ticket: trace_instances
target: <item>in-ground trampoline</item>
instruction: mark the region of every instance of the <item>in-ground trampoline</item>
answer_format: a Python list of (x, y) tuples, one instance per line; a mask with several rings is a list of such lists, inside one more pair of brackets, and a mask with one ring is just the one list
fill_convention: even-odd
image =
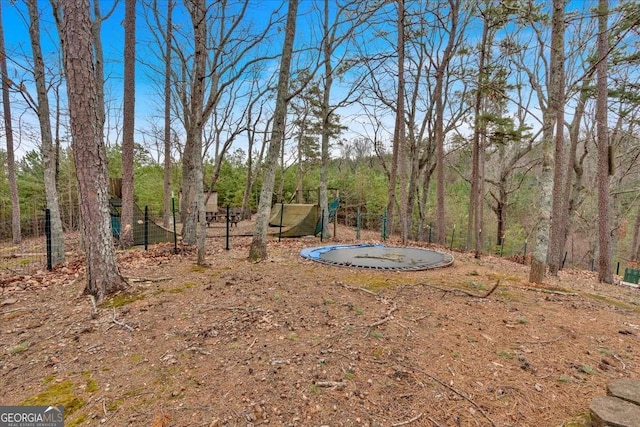
[(433, 250), (413, 247), (396, 247), (379, 244), (359, 244), (355, 245), (335, 245), (307, 248), (302, 250), (300, 255), (304, 258), (331, 265), (345, 267), (353, 267), (369, 269), (394, 270), (423, 270), (447, 266), (453, 263), (454, 259), (451, 255)]

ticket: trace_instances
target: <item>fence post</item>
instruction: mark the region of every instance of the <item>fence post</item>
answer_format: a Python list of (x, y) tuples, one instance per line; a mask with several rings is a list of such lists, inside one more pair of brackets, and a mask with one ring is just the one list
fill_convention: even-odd
[(431, 222), (428, 226), (428, 243), (431, 244), (432, 242), (432, 224)]
[(148, 231), (149, 233), (148, 224), (148, 207), (149, 206), (145, 205), (144, 216), (144, 248), (146, 252), (148, 249)]
[(387, 219), (387, 211), (385, 208), (385, 211), (383, 215), (382, 228), (382, 240), (385, 241), (386, 241), (386, 237)]
[(357, 209), (356, 224), (356, 239), (358, 240), (360, 239), (360, 235), (361, 217), (361, 213), (359, 205)]
[(51, 220), (51, 216), (50, 209), (46, 208), (45, 211), (45, 224), (46, 246), (47, 270), (51, 271), (53, 266), (52, 265), (52, 241)]
[(177, 254), (178, 250), (177, 249), (177, 231), (176, 226), (175, 205), (175, 199), (172, 195), (172, 213), (173, 219), (174, 249), (174, 254)]
[(453, 224), (453, 226), (451, 242), (450, 250), (453, 250), (454, 241), (456, 226), (456, 224)]
[(505, 239), (504, 235), (502, 236), (501, 237), (501, 244), (500, 257), (503, 257), (504, 249), (504, 243)]
[(230, 207), (228, 204), (226, 207), (226, 245), (225, 249), (228, 250), (230, 249), (229, 243), (230, 235)]
[(279, 233), (278, 242), (280, 242), (281, 241), (283, 224), (284, 206), (284, 204), (282, 201), (281, 204), (281, 209), (280, 218)]

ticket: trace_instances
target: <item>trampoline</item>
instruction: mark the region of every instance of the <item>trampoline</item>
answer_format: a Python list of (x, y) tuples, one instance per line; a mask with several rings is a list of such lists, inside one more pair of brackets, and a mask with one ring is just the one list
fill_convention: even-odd
[(432, 250), (413, 247), (396, 247), (379, 244), (359, 244), (355, 245), (335, 245), (307, 248), (302, 250), (300, 254), (303, 258), (326, 264), (343, 267), (352, 267), (369, 269), (392, 270), (423, 270), (447, 266), (453, 263), (454, 259), (452, 255)]

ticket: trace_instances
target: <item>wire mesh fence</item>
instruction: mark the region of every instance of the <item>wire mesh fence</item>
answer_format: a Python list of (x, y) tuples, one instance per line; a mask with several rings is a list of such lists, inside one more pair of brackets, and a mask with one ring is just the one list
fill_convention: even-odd
[[(432, 244), (439, 244), (452, 251), (475, 251), (475, 238), (468, 239), (466, 227), (462, 227), (452, 224), (447, 227), (444, 233), (444, 241), (440, 244), (438, 230), (434, 223), (419, 224), (414, 223), (409, 234), (410, 240)], [(479, 249), (482, 254), (503, 257), (522, 264), (529, 264), (534, 248), (534, 242), (526, 238), (509, 236), (508, 233), (498, 239), (494, 230), (492, 235), (481, 236), (482, 244)], [(387, 216), (383, 213), (371, 213), (353, 209), (344, 211), (338, 215), (340, 222), (349, 227), (356, 228), (356, 238), (360, 239), (360, 230), (376, 230), (382, 241), (387, 240), (392, 232), (399, 232), (401, 223), (396, 218), (393, 224), (389, 224)], [(592, 271), (596, 270), (595, 256), (596, 252), (592, 247), (568, 243), (566, 251), (563, 256), (561, 268), (574, 268)], [(617, 255), (613, 260), (614, 273), (621, 276), (627, 267), (635, 268), (637, 263), (633, 263)]]
[(46, 269), (45, 210), (27, 206), (22, 208), (20, 225), (21, 237), (18, 241), (14, 241), (12, 234), (12, 213), (10, 207), (3, 208), (0, 213), (0, 275), (26, 275), (38, 270)]
[[(77, 228), (71, 228), (65, 223), (62, 241), (53, 238), (50, 231), (50, 220), (47, 209), (22, 212), (21, 231), (21, 239), (15, 243), (12, 234), (12, 222), (10, 212), (8, 216), (3, 210), (0, 220), (0, 276), (30, 275), (36, 272), (53, 268), (52, 253), (64, 252), (66, 261), (83, 256), (81, 237)], [(136, 207), (134, 211), (133, 237), (134, 245), (147, 247), (156, 243), (165, 242), (177, 244), (176, 223), (175, 219), (176, 213), (174, 208), (169, 228), (163, 226), (160, 214), (155, 215), (146, 207), (140, 209)], [(121, 228), (120, 223), (120, 210), (112, 206), (111, 215), (111, 228), (114, 245), (118, 246)]]

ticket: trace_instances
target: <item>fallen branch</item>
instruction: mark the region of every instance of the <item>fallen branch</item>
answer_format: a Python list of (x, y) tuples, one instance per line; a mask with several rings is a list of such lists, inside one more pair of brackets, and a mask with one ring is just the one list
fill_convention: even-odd
[(385, 316), (377, 321), (367, 325), (367, 330), (365, 334), (364, 333), (364, 338), (368, 337), (371, 331), (371, 328), (373, 328), (383, 324), (392, 319), (393, 319), (392, 313), (397, 310), (398, 310), (398, 308), (395, 302), (394, 303), (393, 307), (389, 309)]
[(495, 285), (484, 295), (479, 295), (460, 289), (456, 288), (448, 289), (422, 282), (418, 283), (418, 285), (426, 286), (432, 288), (445, 292), (455, 293), (457, 292), (471, 297), (484, 299), (491, 295), (498, 287), (500, 283), (500, 279), (499, 278)]
[(379, 320), (368, 325), (369, 329), (380, 325), (392, 319), (392, 313), (398, 310), (398, 308), (395, 302), (394, 301), (394, 306), (390, 309), (384, 317)]
[(257, 342), (257, 338), (254, 338), (253, 342), (251, 343), (245, 351), (249, 351), (256, 343)]
[(561, 335), (556, 338), (550, 340), (544, 341), (516, 341), (516, 344), (546, 344), (553, 343), (559, 341), (565, 337), (565, 335)]
[(626, 366), (622, 360), (618, 355), (614, 354), (611, 356), (618, 361), (622, 366), (622, 370), (624, 371), (626, 370)]
[(21, 307), (13, 309), (5, 311), (4, 311), (0, 314), (5, 315), (10, 314), (15, 312), (24, 311), (34, 311), (34, 309), (30, 308)]
[(342, 389), (346, 387), (346, 383), (342, 381), (320, 381), (315, 383), (316, 386), (325, 388), (329, 388)]
[(186, 348), (186, 351), (191, 351), (204, 355), (211, 355), (212, 353), (200, 347), (193, 346)]
[(132, 283), (143, 282), (156, 282), (172, 280), (174, 278), (172, 277), (163, 277), (155, 278), (135, 277), (126, 277), (126, 279)]
[(412, 423), (420, 419), (423, 415), (423, 413), (421, 413), (416, 416), (408, 420), (392, 424), (391, 423), (391, 427), (398, 427), (407, 425)]
[(530, 287), (524, 287), (524, 289), (527, 290), (546, 293), (551, 294), (566, 296), (578, 296), (579, 294), (572, 292), (565, 291), (561, 291), (544, 288)]
[(61, 330), (46, 338), (42, 341), (46, 341), (55, 337), (63, 333), (63, 337), (70, 331), (73, 325), (71, 326), (69, 326), (64, 332)]
[(354, 291), (361, 291), (367, 293), (376, 297), (378, 297), (378, 294), (365, 288), (349, 286), (344, 283), (340, 281), (336, 281), (335, 283), (341, 286), (346, 289)]
[(130, 326), (123, 322), (119, 322), (116, 318), (116, 312), (114, 307), (113, 312), (113, 317), (112, 322), (117, 325), (129, 331), (129, 332), (133, 332), (134, 329)]

